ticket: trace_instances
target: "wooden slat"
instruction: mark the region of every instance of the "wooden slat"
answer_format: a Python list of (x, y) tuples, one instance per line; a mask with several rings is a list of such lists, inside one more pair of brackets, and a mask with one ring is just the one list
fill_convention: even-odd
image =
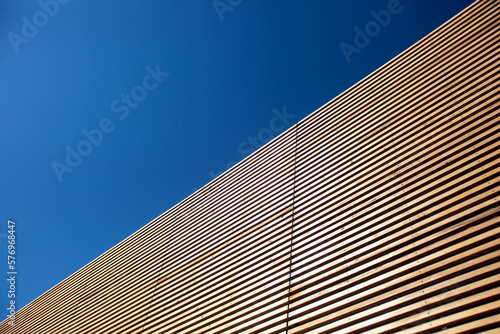
[(257, 151), (20, 310), (15, 328), (0, 322), (0, 332), (8, 334), (59, 333), (144, 333), (346, 333), (355, 332), (378, 333), (497, 333), (500, 329), (500, 224), (498, 196), (500, 168), (500, 74), (498, 1), (479, 0), (398, 56), (311, 114)]
[(445, 329), (439, 332), (442, 334), (461, 334), (474, 332), (481, 333), (490, 333), (488, 332), (495, 333), (492, 331), (482, 331), (482, 328), (500, 325), (500, 314), (495, 314), (495, 315), (483, 318), (450, 328)]

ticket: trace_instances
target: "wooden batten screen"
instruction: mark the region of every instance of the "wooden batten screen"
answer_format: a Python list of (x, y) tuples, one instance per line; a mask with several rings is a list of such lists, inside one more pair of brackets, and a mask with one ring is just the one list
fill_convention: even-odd
[(25, 334), (142, 333), (443, 333), (500, 333), (500, 230), (498, 197), (499, 177), (499, 2), (494, 0), (478, 1), (394, 59), (291, 128), (246, 159), (30, 303), (16, 314), (16, 327), (1, 322), (0, 332)]

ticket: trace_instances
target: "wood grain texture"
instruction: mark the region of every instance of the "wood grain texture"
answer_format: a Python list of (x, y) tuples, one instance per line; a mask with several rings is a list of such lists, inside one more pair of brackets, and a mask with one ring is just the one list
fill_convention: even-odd
[(479, 0), (379, 69), (268, 143), (256, 152), (33, 301), (16, 314), (16, 327), (0, 322), (0, 334), (166, 333), (479, 333), (500, 333), (500, 224), (498, 196), (500, 168), (500, 110), (499, 3), (494, 0)]

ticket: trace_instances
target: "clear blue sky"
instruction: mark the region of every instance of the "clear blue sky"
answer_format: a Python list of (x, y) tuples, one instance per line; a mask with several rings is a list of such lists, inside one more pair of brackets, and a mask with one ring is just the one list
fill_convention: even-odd
[[(0, 272), (7, 273), (7, 219), (14, 219), (17, 224), (17, 307), (23, 306), (207, 183), (234, 161), (238, 161), (269, 138), (303, 118), (400, 53), (469, 5), (473, 1), (417, 0), (386, 1), (226, 0), (214, 1), (172, 0), (121, 1), (43, 0), (0, 0)], [(7, 306), (7, 283), (3, 278), (0, 285), (1, 309)], [(354, 40), (356, 27), (364, 31), (368, 24), (372, 38)], [(382, 13), (377, 27), (372, 11), (379, 13), (389, 7), (392, 11), (390, 19)], [(340, 47), (341, 42), (348, 44), (346, 57)]]

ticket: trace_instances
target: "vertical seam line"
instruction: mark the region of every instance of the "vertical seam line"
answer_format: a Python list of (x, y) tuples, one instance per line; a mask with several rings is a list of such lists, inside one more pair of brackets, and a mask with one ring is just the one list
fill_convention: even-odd
[[(155, 299), (157, 291), (157, 288), (160, 276), (162, 272), (164, 264), (165, 264), (166, 257), (165, 255), (161, 261), (161, 263), (156, 279), (153, 294), (149, 303), (145, 318), (140, 333), (144, 333), (145, 329), (145, 326), (147, 323), (151, 309), (152, 304)], [(165, 249), (167, 252), (169, 248), (172, 235), (171, 235), (173, 230), (175, 229), (175, 223), (174, 223), (167, 240), (167, 244)]]
[(295, 215), (295, 208), (296, 186), (296, 182), (297, 160), (298, 134), (298, 123), (295, 126), (295, 135), (294, 156), (294, 160), (293, 183), (292, 208), (292, 216), (290, 238), (290, 251), (289, 256), (290, 258), (289, 271), (288, 292), (286, 324), (286, 333), (288, 334), (289, 332), (290, 311), (291, 291), (292, 268), (293, 242), (294, 223)]

